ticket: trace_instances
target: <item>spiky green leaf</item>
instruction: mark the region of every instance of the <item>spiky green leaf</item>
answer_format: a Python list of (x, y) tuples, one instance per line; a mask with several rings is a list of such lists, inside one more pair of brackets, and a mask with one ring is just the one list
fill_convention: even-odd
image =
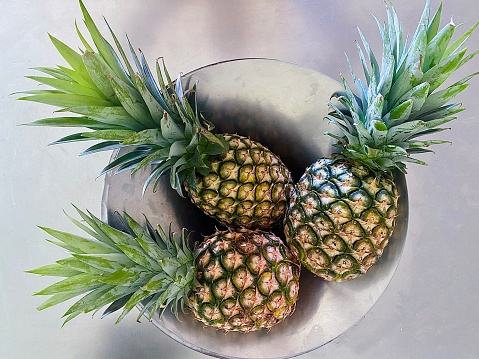
[(82, 13), (84, 18), (85, 24), (99, 52), (105, 61), (119, 79), (127, 83), (131, 81), (125, 72), (117, 55), (111, 46), (102, 35), (81, 0), (80, 5)]
[(67, 80), (48, 77), (42, 76), (25, 76), (28, 78), (42, 84), (47, 85), (51, 87), (59, 90), (65, 93), (76, 94), (82, 96), (101, 97), (101, 94), (97, 92), (94, 88), (88, 87), (77, 83), (71, 80)]
[(31, 274), (35, 274), (43, 276), (48, 276), (69, 277), (80, 273), (82, 272), (62, 265), (58, 263), (54, 263), (34, 269), (25, 271)]
[(114, 104), (118, 105), (120, 103), (117, 97), (110, 81), (108, 77), (112, 76), (111, 71), (105, 63), (99, 54), (88, 51), (85, 51), (82, 56), (82, 59), (86, 69), (95, 85), (99, 88), (104, 97), (108, 99)]
[(82, 59), (81, 55), (75, 51), (70, 47), (55, 37), (49, 34), (50, 39), (57, 50), (60, 54), (66, 61), (71, 67), (76, 76), (80, 76), (75, 78), (79, 83), (87, 86), (90, 85), (94, 85), (86, 69)]
[(53, 237), (59, 240), (73, 248), (75, 248), (75, 253), (84, 253), (99, 254), (114, 253), (118, 251), (116, 249), (104, 243), (93, 240), (69, 233), (52, 229), (45, 227), (39, 227)]

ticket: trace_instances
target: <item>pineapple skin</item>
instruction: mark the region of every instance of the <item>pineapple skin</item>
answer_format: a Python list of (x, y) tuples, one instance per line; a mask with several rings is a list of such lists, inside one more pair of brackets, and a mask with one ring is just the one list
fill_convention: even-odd
[(189, 305), (197, 319), (207, 325), (226, 331), (250, 332), (262, 329), (269, 329), (281, 322), (293, 313), (298, 298), (300, 266), (292, 253), (279, 237), (273, 234), (257, 230), (253, 231), (244, 228), (233, 231), (219, 231), (204, 239), (195, 252), (196, 284), (189, 295)]
[(192, 202), (207, 214), (228, 227), (240, 227), (252, 229), (269, 229), (283, 219), (286, 208), (286, 196), (287, 188), (293, 183), (291, 173), (278, 156), (261, 144), (243, 136), (238, 135), (224, 134), (224, 138), (229, 143), (229, 149), (225, 154), (218, 157), (211, 162), (211, 171), (206, 175), (196, 175), (196, 189), (185, 183), (186, 190)]
[(341, 156), (321, 159), (309, 166), (297, 184), (291, 189), (284, 224), (284, 230), (288, 244), (303, 266), (324, 280), (338, 282), (351, 280), (365, 273), (379, 258), (388, 244), (396, 222), (399, 194), (393, 177), (383, 172), (376, 172), (364, 166), (353, 163)]

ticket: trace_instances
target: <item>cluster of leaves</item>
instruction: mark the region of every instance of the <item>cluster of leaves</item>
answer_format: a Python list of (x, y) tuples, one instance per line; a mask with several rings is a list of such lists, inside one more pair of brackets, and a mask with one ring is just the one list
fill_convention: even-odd
[(196, 84), (191, 90), (183, 91), (180, 75), (176, 81), (172, 80), (163, 62), (156, 61), (157, 83), (142, 52), (137, 55), (128, 39), (129, 49), (136, 68), (135, 72), (113, 31), (109, 29), (118, 51), (116, 51), (102, 35), (81, 1), (80, 2), (85, 24), (95, 46), (90, 45), (76, 25), (77, 32), (85, 50), (79, 53), (55, 37), (50, 36), (55, 47), (71, 68), (63, 66), (35, 68), (48, 76), (28, 76), (32, 79), (51, 88), (23, 92), (22, 100), (34, 101), (59, 107), (58, 113), (63, 114), (68, 112), (76, 116), (59, 116), (42, 119), (28, 124), (38, 126), (71, 127), (87, 128), (92, 131), (75, 133), (57, 140), (55, 144), (93, 139), (103, 141), (86, 149), (83, 154), (129, 147), (134, 149), (105, 167), (102, 172), (131, 170), (136, 171), (152, 163), (155, 167), (145, 184), (145, 188), (152, 182), (156, 185), (160, 177), (170, 171), (170, 185), (182, 194), (182, 183), (186, 180), (191, 186), (195, 186), (195, 173), (206, 174), (210, 171), (210, 158), (227, 151), (228, 145), (223, 137), (211, 134), (213, 126), (200, 116), (196, 104)]
[(417, 140), (418, 137), (445, 130), (440, 126), (455, 119), (455, 114), (463, 110), (460, 103), (447, 103), (468, 86), (468, 82), (475, 73), (441, 90), (436, 91), (455, 71), (475, 56), (479, 51), (466, 55), (467, 49), (461, 47), (479, 24), (475, 24), (453, 42), (451, 42), (456, 27), (451, 21), (440, 30), (441, 5), (430, 20), (430, 1), (428, 0), (415, 33), (410, 43), (406, 44), (402, 28), (394, 8), (387, 6), (387, 23), (382, 24), (376, 19), (382, 39), (383, 48), (380, 66), (363, 34), (359, 31), (364, 49), (358, 44), (359, 57), (363, 68), (366, 84), (356, 75), (349, 61), (350, 70), (357, 92), (353, 91), (343, 76), (340, 76), (345, 90), (332, 95), (340, 104), (330, 103), (332, 110), (327, 118), (338, 126), (343, 136), (327, 132), (331, 136), (338, 140), (338, 146), (343, 149), (343, 154), (350, 158), (364, 163), (374, 169), (390, 171), (396, 168), (405, 173), (406, 167), (405, 162), (426, 164), (410, 155), (416, 153), (431, 152), (426, 148), (431, 145), (449, 142), (441, 140)]
[(64, 314), (64, 324), (82, 313), (96, 311), (109, 304), (102, 316), (106, 316), (122, 308), (123, 310), (117, 322), (121, 321), (139, 302), (144, 304), (138, 318), (148, 311), (150, 318), (159, 310), (160, 316), (171, 303), (171, 310), (176, 315), (184, 308), (188, 294), (194, 283), (196, 271), (194, 264), (193, 253), (188, 247), (189, 237), (184, 230), (179, 238), (170, 230), (166, 234), (159, 225), (155, 231), (148, 221), (145, 229), (125, 213), (122, 218), (126, 232), (113, 228), (90, 213), (85, 213), (75, 207), (83, 221), (79, 221), (69, 216), (70, 220), (77, 226), (93, 238), (88, 238), (44, 227), (40, 227), (58, 241), (48, 240), (52, 243), (68, 250), (71, 256), (51, 264), (27, 272), (39, 275), (65, 278), (34, 294), (52, 296), (36, 309), (42, 310), (83, 294)]

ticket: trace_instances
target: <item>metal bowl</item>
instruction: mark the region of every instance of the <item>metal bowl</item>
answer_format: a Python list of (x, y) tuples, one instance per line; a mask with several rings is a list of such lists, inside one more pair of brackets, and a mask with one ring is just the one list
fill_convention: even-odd
[[(326, 130), (336, 130), (323, 119), (328, 110), (327, 102), (334, 91), (342, 88), (338, 82), (318, 72), (288, 63), (266, 59), (241, 59), (214, 64), (199, 69), (185, 76), (185, 88), (198, 81), (198, 102), (202, 110), (210, 115), (218, 133), (238, 133), (259, 141), (281, 157), (293, 173), (294, 179), (298, 180), (305, 168), (320, 157), (328, 156), (333, 152), (331, 139), (322, 133)], [(188, 313), (180, 316), (180, 322), (168, 310), (162, 318), (154, 317), (153, 324), (173, 339), (201, 353), (222, 358), (287, 358), (308, 352), (328, 343), (359, 321), (377, 301), (388, 285), (398, 265), (405, 243), (408, 219), (408, 206), (406, 182), (403, 175), (396, 175), (400, 194), (398, 223), (392, 238), (381, 259), (366, 275), (347, 283), (328, 283), (303, 270), (301, 275), (299, 299), (295, 313), (270, 331), (262, 331), (245, 334), (235, 333), (226, 334), (211, 328), (205, 328)], [(159, 224), (166, 228), (171, 224), (175, 232), (185, 228), (195, 233), (196, 239), (201, 240), (201, 236), (213, 233), (216, 225), (186, 198), (182, 198), (169, 187), (168, 178), (163, 178), (156, 193), (149, 190), (142, 197), (142, 188), (148, 172), (140, 172), (132, 176), (129, 172), (106, 176), (102, 207), (102, 218), (114, 226), (118, 224), (113, 213), (126, 211), (141, 223), (144, 214), (152, 224)]]

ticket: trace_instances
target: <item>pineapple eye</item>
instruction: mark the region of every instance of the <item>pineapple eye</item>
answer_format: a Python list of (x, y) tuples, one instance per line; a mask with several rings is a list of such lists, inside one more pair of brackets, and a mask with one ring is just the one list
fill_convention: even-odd
[(260, 328), (269, 327), (273, 324), (275, 320), (274, 318), (271, 314), (269, 309), (265, 306), (259, 306), (252, 309), (250, 316), (253, 322), (254, 327), (258, 329)]
[(378, 257), (376, 254), (372, 253), (370, 254), (362, 260), (362, 264), (361, 262), (364, 271), (368, 270), (369, 268), (377, 262), (378, 258)]
[(231, 214), (225, 211), (221, 211), (218, 207), (215, 212), (215, 215), (219, 221), (223, 220), (225, 221), (229, 219), (227, 218), (231, 218)]
[(221, 311), (225, 317), (230, 318), (240, 313), (241, 311), (241, 307), (235, 299), (227, 299), (222, 302), (220, 306)]
[(254, 205), (255, 204), (251, 201), (243, 201), (240, 203), (238, 203), (236, 210), (236, 214), (240, 216), (247, 216), (251, 217), (253, 215), (254, 211), (253, 207)]
[(266, 260), (273, 264), (276, 264), (283, 260), (284, 258), (278, 247), (271, 245), (267, 245), (263, 250), (263, 254)]
[(397, 203), (395, 206), (391, 206), (386, 214), (385, 223), (390, 227), (388, 228), (393, 228), (394, 226), (397, 214)]
[(235, 287), (233, 286), (229, 280), (225, 279), (220, 279), (213, 284), (213, 293), (215, 297), (221, 300), (224, 300), (232, 297), (235, 295), (236, 291)]
[(284, 203), (285, 193), (285, 184), (280, 182), (278, 183), (274, 183), (271, 190), (271, 197), (274, 202), (278, 202), (283, 201)]
[(374, 228), (371, 238), (372, 238), (373, 242), (377, 248), (381, 248), (381, 249), (385, 247), (390, 236), (390, 232), (389, 228), (385, 225), (378, 225), (378, 226)]
[(278, 165), (271, 165), (270, 168), (270, 174), (272, 181), (277, 182), (284, 182), (288, 180), (288, 177), (284, 168), (284, 166)]
[(235, 152), (235, 158), (239, 165), (247, 164), (248, 162), (248, 164), (252, 162), (250, 157), (249, 154), (249, 150), (247, 149), (237, 149)]
[(316, 162), (311, 165), (306, 171), (312, 173), (316, 177), (319, 179), (327, 179), (331, 176), (330, 167), (329, 165), (333, 163), (333, 160), (328, 158), (323, 158)]
[(256, 207), (255, 208), (254, 213), (260, 222), (263, 217), (263, 220), (267, 221), (270, 215), (272, 207), (273, 207), (272, 203), (269, 201), (263, 201), (259, 203), (258, 203)]
[(351, 200), (351, 207), (353, 211), (356, 215), (358, 215), (364, 210), (372, 206), (372, 200), (365, 190), (361, 189), (358, 189), (350, 194), (349, 197), (350, 202)]
[(215, 191), (211, 189), (203, 189), (200, 195), (206, 205), (207, 204), (214, 203), (218, 197), (218, 193)]
[(229, 161), (225, 161), (220, 164), (218, 172), (220, 177), (224, 180), (229, 179), (236, 179), (237, 177), (238, 171), (238, 167), (235, 162)]
[(250, 183), (248, 182), (254, 183), (255, 181), (255, 175), (253, 166), (249, 164), (241, 166), (241, 167), (239, 171), (238, 181), (242, 183)]
[(286, 293), (287, 299), (289, 303), (295, 303), (297, 300), (299, 292), (299, 282), (296, 280), (294, 280), (289, 283), (288, 291), (287, 289)]
[(225, 135), (225, 138), (228, 143), (229, 143), (231, 149), (240, 149), (245, 148), (244, 144), (241, 141), (240, 137), (228, 135)]
[(306, 196), (302, 197), (300, 202), (306, 216), (308, 217), (312, 217), (320, 211), (321, 206), (321, 202), (316, 192), (309, 192)]
[(241, 253), (248, 254), (253, 253), (258, 251), (258, 247), (253, 243), (249, 241), (245, 240), (239, 239), (236, 245), (236, 247)]
[(208, 250), (204, 250), (197, 256), (196, 263), (198, 269), (202, 269), (206, 267), (210, 261), (211, 257), (211, 255), (209, 251)]
[(254, 164), (259, 164), (264, 162), (264, 154), (262, 149), (258, 148), (253, 148), (250, 150), (250, 154)]
[(227, 197), (219, 200), (217, 206), (219, 210), (229, 213), (230, 215), (234, 213), (235, 207), (235, 203), (234, 199)]
[(267, 262), (263, 256), (258, 254), (254, 254), (249, 256), (246, 263), (251, 272), (255, 274), (259, 274), (263, 272), (268, 266)]
[(336, 257), (332, 264), (332, 268), (336, 273), (343, 274), (350, 271), (357, 270), (359, 266), (357, 262), (352, 256), (348, 255), (342, 255)]
[(328, 181), (319, 187), (318, 191), (318, 195), (320, 199), (323, 206), (326, 206), (334, 202), (340, 197), (338, 189), (334, 183)]
[(274, 165), (274, 164), (278, 163), (278, 162), (277, 158), (273, 155), (273, 153), (268, 150), (265, 149), (264, 154), (264, 162), (270, 166)]
[(245, 183), (238, 188), (237, 195), (237, 199), (240, 201), (250, 200), (250, 201), (254, 199), (254, 185), (251, 183)]
[(222, 321), (225, 319), (224, 318), (219, 308), (211, 304), (207, 303), (203, 305), (202, 305), (200, 309), (203, 317), (206, 320), (211, 324), (217, 323)]
[(348, 247), (346, 243), (342, 240), (340, 236), (333, 234), (334, 235), (330, 235), (326, 236), (323, 242), (323, 249), (331, 256), (333, 256), (344, 253), (348, 250)]
[(278, 311), (277, 315), (275, 312), (275, 316), (280, 314), (281, 310), (282, 307), (283, 309), (286, 305), (286, 300), (282, 292), (277, 291), (277, 292), (272, 293), (269, 297), (267, 303), (266, 301), (266, 305), (270, 311), (274, 312)]
[(265, 164), (258, 164), (255, 169), (255, 173), (257, 181), (261, 182), (266, 181), (270, 181), (272, 180), (268, 170), (268, 166)]
[(286, 263), (282, 262), (284, 263), (280, 263), (276, 269), (276, 277), (282, 286), (286, 286), (288, 283), (294, 279), (294, 274), (292, 268), (289, 264), (290, 263)]
[(319, 239), (314, 230), (311, 226), (307, 225), (302, 225), (297, 229), (296, 236), (297, 240), (309, 247), (310, 246), (314, 246), (318, 245), (318, 243)]
[(350, 207), (343, 201), (337, 201), (330, 206), (329, 215), (331, 219), (336, 226), (338, 226), (349, 221), (352, 217), (352, 213)]
[(231, 271), (237, 268), (243, 263), (244, 263), (244, 256), (238, 252), (233, 250), (228, 250), (225, 254), (221, 256), (221, 260), (222, 264), (226, 270)]
[(357, 221), (351, 220), (353, 221), (347, 222), (349, 223), (344, 224), (341, 230), (341, 234), (343, 235), (343, 238), (351, 244), (360, 239), (365, 235), (364, 231), (361, 226)]
[(240, 313), (229, 320), (229, 324), (237, 330), (240, 331), (247, 332), (250, 330), (247, 328), (250, 328), (254, 326), (254, 325), (250, 317), (248, 316)]
[(257, 185), (255, 191), (255, 200), (259, 202), (266, 200), (264, 199), (269, 197), (268, 195), (270, 192), (270, 185), (268, 182), (264, 182)]
[(224, 275), (224, 271), (222, 267), (219, 262), (213, 261), (209, 263), (209, 264), (204, 270), (203, 272), (204, 276), (204, 280), (208, 282), (213, 282), (217, 280)]
[(214, 300), (214, 298), (211, 292), (211, 287), (207, 284), (205, 282), (205, 284), (194, 289), (193, 293), (194, 301), (199, 303), (200, 304), (206, 303), (215, 301)]
[(369, 231), (376, 227), (380, 222), (381, 222), (382, 218), (377, 209), (373, 208), (366, 210), (361, 216), (361, 218), (364, 223), (364, 228), (365, 228)]
[(248, 288), (242, 292), (240, 296), (240, 300), (239, 300), (244, 309), (251, 309), (263, 302), (263, 296), (259, 293), (257, 289), (252, 288)]
[(262, 294), (269, 295), (275, 291), (279, 289), (279, 284), (275, 276), (272, 272), (267, 271), (262, 273), (258, 279), (258, 283), (257, 284), (259, 290)]
[(346, 172), (347, 173), (340, 174), (337, 178), (337, 182), (338, 186), (341, 190), (342, 193), (348, 193), (350, 192), (352, 188), (358, 188), (361, 186), (361, 182), (359, 178), (353, 175), (352, 173)]
[(237, 186), (237, 182), (234, 180), (226, 180), (221, 183), (219, 190), (220, 195), (226, 197), (228, 197), (235, 193), (236, 188)]
[(314, 188), (318, 188), (331, 178), (331, 174), (328, 168), (316, 168), (309, 171), (308, 170), (308, 174), (310, 174), (312, 180), (310, 182), (312, 190)]
[(234, 271), (234, 272), (232, 276), (232, 281), (238, 290), (243, 290), (250, 287), (254, 284), (254, 278), (247, 268), (245, 267), (241, 267)]
[(384, 189), (381, 189), (376, 195), (376, 205), (381, 214), (386, 215), (387, 212), (393, 203), (393, 200), (390, 194)]
[(318, 247), (314, 247), (307, 251), (307, 260), (310, 265), (314, 268), (326, 269), (329, 267), (330, 263), (329, 257)]
[(217, 256), (231, 248), (232, 244), (230, 240), (222, 239), (221, 238), (211, 243), (210, 248), (212, 252), (215, 256)]
[(219, 178), (219, 176), (215, 173), (211, 172), (202, 178), (203, 186), (207, 188), (215, 188), (215, 185), (219, 183), (220, 183)]

